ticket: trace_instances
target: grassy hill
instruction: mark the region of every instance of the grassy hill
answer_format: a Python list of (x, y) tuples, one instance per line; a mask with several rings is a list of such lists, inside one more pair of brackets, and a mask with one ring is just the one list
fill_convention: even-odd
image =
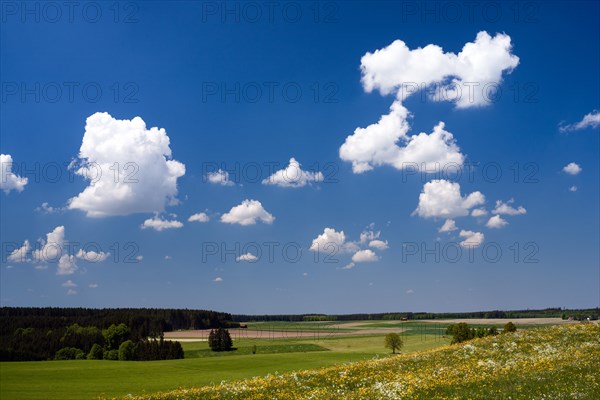
[(593, 324), (578, 324), (529, 330), (471, 341), (463, 345), (447, 346), (438, 349), (314, 370), (262, 377), (198, 388), (193, 388), (126, 398), (159, 400), (192, 399), (343, 399), (347, 400), (380, 399), (547, 399), (600, 399), (600, 326)]

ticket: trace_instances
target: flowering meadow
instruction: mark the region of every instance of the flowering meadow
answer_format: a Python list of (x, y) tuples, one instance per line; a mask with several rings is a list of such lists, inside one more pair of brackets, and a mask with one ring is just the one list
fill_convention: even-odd
[(539, 329), (534, 329), (469, 341), (465, 344), (447, 346), (437, 349), (313, 370), (271, 375), (198, 388), (184, 388), (168, 392), (126, 397), (130, 399), (173, 400), (210, 399), (294, 400), (299, 399), (374, 399), (568, 399), (600, 399), (600, 326), (596, 324), (578, 324)]

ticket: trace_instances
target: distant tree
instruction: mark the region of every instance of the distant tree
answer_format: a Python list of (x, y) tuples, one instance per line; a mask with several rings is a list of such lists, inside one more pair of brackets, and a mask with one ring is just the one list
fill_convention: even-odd
[(119, 358), (119, 351), (117, 350), (109, 350), (104, 352), (104, 359), (107, 360), (118, 360)]
[(68, 360), (85, 359), (85, 355), (83, 351), (81, 349), (69, 347), (65, 347), (56, 352), (55, 356), (55, 360)]
[(475, 331), (469, 328), (468, 324), (464, 323), (459, 323), (454, 325), (450, 331), (453, 336), (453, 338), (451, 342), (452, 344), (456, 343), (460, 343), (475, 338)]
[(516, 332), (517, 330), (517, 329), (516, 325), (511, 322), (509, 322), (505, 324), (503, 329), (503, 333), (507, 333)]
[(232, 349), (233, 343), (230, 335), (228, 329), (219, 328), (215, 330), (211, 330), (209, 334), (209, 346), (212, 351), (229, 351)]
[(484, 338), (482, 337), (486, 336), (487, 331), (486, 329), (482, 327), (478, 327), (475, 332), (475, 336), (478, 338)]
[(130, 331), (128, 327), (123, 323), (118, 325), (112, 324), (109, 328), (102, 331), (102, 334), (104, 338), (108, 350), (114, 350), (118, 349), (121, 344), (128, 339), (130, 335)]
[(104, 353), (103, 348), (97, 343), (93, 345), (88, 354), (87, 357), (88, 360), (102, 360), (104, 355)]
[(96, 327), (92, 326), (83, 327), (76, 323), (67, 327), (66, 331), (60, 340), (62, 347), (73, 347), (82, 349), (86, 353), (90, 351), (92, 346), (96, 343), (103, 344), (103, 337), (100, 330)]
[(391, 349), (394, 355), (396, 352), (396, 350), (400, 350), (403, 346), (403, 341), (399, 334), (395, 333), (388, 333), (385, 337), (385, 347)]
[(121, 361), (130, 361), (134, 360), (135, 345), (134, 344), (131, 340), (127, 340), (122, 343), (119, 347), (118, 355), (118, 359)]
[(494, 336), (498, 334), (498, 329), (494, 326), (493, 326), (489, 328), (487, 332), (487, 336)]
[(30, 335), (34, 332), (34, 328), (30, 327), (26, 328), (20, 328), (16, 329), (15, 334), (15, 336), (26, 336)]

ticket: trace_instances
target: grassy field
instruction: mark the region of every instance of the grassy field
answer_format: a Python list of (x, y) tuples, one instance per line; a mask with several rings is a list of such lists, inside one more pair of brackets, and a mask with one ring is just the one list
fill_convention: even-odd
[[(236, 351), (223, 353), (210, 353), (207, 342), (182, 342), (187, 358), (181, 360), (138, 362), (106, 361), (53, 361), (0, 363), (0, 396), (1, 400), (20, 399), (34, 400), (39, 399), (92, 399), (100, 396), (121, 397), (130, 394), (136, 395), (176, 389), (182, 387), (194, 387), (276, 373), (317, 368), (387, 356), (389, 351), (383, 347), (383, 334), (372, 335), (324, 338), (316, 341), (309, 338), (264, 340), (250, 339), (234, 340)], [(410, 352), (446, 345), (447, 340), (438, 336), (410, 334), (404, 334), (406, 343), (403, 351)], [(252, 354), (253, 345), (257, 346), (257, 354)]]
[(135, 399), (167, 400), (186, 399), (250, 399), (254, 400), (319, 399), (327, 400), (334, 399), (352, 400), (409, 399), (584, 399), (594, 400), (600, 398), (600, 329), (597, 324), (578, 325), (535, 329), (474, 340), (461, 345), (447, 346), (438, 349), (310, 371), (266, 376), (243, 381), (198, 388), (191, 388), (141, 397)]
[[(392, 329), (398, 329), (405, 341), (404, 353), (424, 351), (447, 345), (450, 339), (442, 336), (448, 324), (443, 322), (355, 321), (349, 323), (329, 322), (285, 323), (253, 323), (248, 329), (269, 329), (309, 331), (318, 325), (320, 332), (330, 329), (349, 333), (335, 336), (306, 337), (269, 339), (234, 339), (235, 351), (219, 353), (210, 352), (206, 341), (181, 341), (187, 358), (180, 360), (141, 362), (102, 361), (56, 361), (0, 363), (0, 396), (1, 400), (20, 399), (90, 399), (99, 397), (118, 398), (131, 394), (145, 396), (153, 393), (167, 391), (185, 387), (203, 387), (238, 380), (293, 371), (311, 370), (389, 356), (389, 351), (383, 347), (383, 336)], [(257, 354), (252, 354), (255, 345)]]

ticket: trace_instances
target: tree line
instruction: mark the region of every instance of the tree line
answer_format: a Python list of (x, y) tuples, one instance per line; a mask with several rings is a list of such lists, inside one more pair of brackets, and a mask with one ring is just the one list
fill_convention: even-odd
[(61, 348), (55, 352), (54, 360), (76, 360), (80, 359), (99, 360), (146, 361), (156, 360), (179, 359), (184, 357), (184, 352), (179, 342), (173, 341), (165, 341), (161, 333), (158, 339), (152, 338), (145, 338), (134, 342), (130, 337), (131, 332), (128, 326), (122, 323), (118, 325), (112, 325), (108, 328), (101, 331), (96, 327), (82, 327), (77, 324), (69, 326), (65, 334), (60, 341)]
[(233, 315), (233, 321), (242, 322), (252, 321), (259, 322), (264, 322), (287, 321), (291, 322), (310, 321), (345, 321), (368, 320), (403, 320), (446, 319), (479, 319), (483, 318), (488, 319), (503, 318), (507, 319), (530, 318), (567, 318), (572, 316), (576, 319), (584, 319), (589, 317), (593, 320), (598, 320), (600, 313), (600, 308), (582, 309), (563, 309), (559, 307), (557, 308), (549, 308), (537, 310), (514, 310), (508, 311), (498, 310), (467, 312), (445, 313), (413, 312), (364, 313), (356, 314), (323, 315), (317, 314), (289, 314), (267, 315)]
[[(495, 336), (500, 333), (496, 327), (492, 326), (488, 328), (482, 327), (471, 327), (465, 323), (454, 324), (449, 325), (446, 330), (446, 335), (452, 336), (451, 344), (460, 343), (477, 338), (481, 338), (489, 336)], [(517, 328), (515, 324), (511, 322), (507, 322), (504, 326), (501, 332), (503, 334), (511, 333), (517, 331)]]
[[(136, 346), (138, 359), (164, 359), (165, 354), (175, 355), (179, 350), (166, 343), (172, 343), (160, 340), (163, 332), (181, 329), (210, 329), (222, 327), (238, 327), (238, 323), (232, 322), (230, 314), (204, 310), (150, 309), (99, 309), (77, 308), (17, 308), (5, 307), (0, 309), (0, 361), (29, 361), (54, 359), (58, 351), (64, 348), (79, 349), (87, 356), (95, 343), (109, 351), (112, 358), (118, 350), (114, 343), (115, 339), (120, 344), (129, 339)], [(127, 328), (126, 340), (104, 334), (122, 325)], [(154, 338), (158, 340), (148, 340)]]

